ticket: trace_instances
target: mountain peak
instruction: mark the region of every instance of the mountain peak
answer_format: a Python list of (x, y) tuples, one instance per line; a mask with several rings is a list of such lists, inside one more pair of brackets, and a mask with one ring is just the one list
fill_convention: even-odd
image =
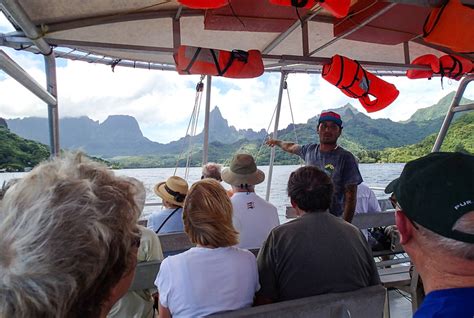
[[(322, 110), (325, 111), (331, 111), (335, 112), (340, 115), (343, 121), (343, 122), (351, 119), (355, 117), (355, 115), (360, 113), (352, 104), (348, 103), (341, 107)], [(307, 123), (312, 125), (316, 124), (319, 118), (319, 114), (315, 116), (309, 119), (308, 119)]]
[(8, 129), (8, 125), (5, 119), (1, 117), (0, 118), (0, 127), (4, 127)]
[(212, 111), (209, 113), (212, 114), (215, 116), (218, 116), (222, 117), (222, 115), (220, 110), (218, 106), (216, 105)]

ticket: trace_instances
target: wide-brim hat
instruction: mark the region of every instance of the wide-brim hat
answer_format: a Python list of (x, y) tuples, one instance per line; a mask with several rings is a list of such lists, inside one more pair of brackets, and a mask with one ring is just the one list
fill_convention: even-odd
[(160, 198), (177, 206), (183, 207), (185, 197), (188, 191), (188, 186), (187, 182), (183, 179), (177, 176), (172, 176), (164, 182), (159, 183), (154, 187), (154, 191)]
[(256, 185), (262, 183), (265, 179), (265, 173), (257, 168), (254, 158), (250, 155), (246, 154), (237, 154), (232, 160), (229, 167), (224, 169), (222, 172), (222, 180), (231, 185), (237, 186), (244, 185)]

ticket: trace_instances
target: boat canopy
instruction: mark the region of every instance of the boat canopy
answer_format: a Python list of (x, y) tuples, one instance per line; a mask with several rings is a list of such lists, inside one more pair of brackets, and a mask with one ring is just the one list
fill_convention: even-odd
[[(423, 40), (423, 25), (432, 8), (442, 4), (444, 0), (400, 0), (396, 1), (352, 0), (348, 16), (338, 19), (320, 6), (318, 1), (310, 8), (297, 8), (272, 4), (270, 0), (228, 0), (228, 4), (216, 9), (192, 9), (170, 0), (131, 0), (125, 1), (107, 0), (72, 1), (68, 0), (0, 0), (1, 9), (16, 28), (15, 32), (0, 35), (0, 45), (44, 53), (50, 45), (56, 57), (120, 66), (167, 70), (175, 70), (174, 54), (180, 45), (227, 50), (261, 50), (265, 72), (296, 72), (321, 73), (321, 64), (326, 64), (333, 55), (338, 54), (360, 61), (364, 67), (381, 75), (403, 75), (412, 59), (425, 54), (443, 55), (453, 53), (450, 49), (428, 43)], [(463, 54), (469, 59), (474, 60), (474, 54)], [(423, 69), (427, 66), (418, 66), (414, 68)]]
[[(337, 54), (355, 61), (377, 75), (404, 75), (407, 70), (433, 71), (429, 65), (409, 64), (412, 60), (423, 55), (433, 54), (435, 60), (446, 54), (454, 54), (474, 62), (474, 50), (462, 53), (426, 41), (424, 36), (425, 24), (432, 12), (442, 12), (449, 5), (456, 5), (448, 18), (434, 18), (434, 23), (442, 22), (438, 27), (442, 34), (435, 36), (452, 40), (449, 32), (469, 39), (458, 41), (461, 47), (471, 48), (470, 34), (474, 32), (471, 17), (473, 13), (472, 0), (395, 0), (385, 1), (373, 0), (327, 1), (321, 6), (322, 0), (294, 1), (305, 6), (300, 8), (291, 6), (292, 0), (180, 0), (194, 8), (189, 8), (174, 0), (93, 0), (81, 1), (59, 0), (0, 0), (0, 9), (17, 30), (0, 36), (0, 46), (44, 54), (47, 83), (46, 90), (0, 49), (0, 68), (48, 104), (51, 152), (55, 155), (59, 154), (59, 122), (56, 77), (56, 57), (116, 66), (176, 71), (175, 56), (181, 46), (230, 51), (237, 50), (239, 56), (244, 51), (257, 50), (261, 53), (264, 71), (281, 73), (273, 136), (277, 138), (281, 101), (287, 75), (294, 72), (321, 73), (323, 65), (331, 63), (331, 57)], [(455, 112), (474, 109), (474, 104), (459, 105), (463, 93), (467, 85), (474, 80), (474, 70), (465, 70), (465, 76), (451, 105), (432, 151), (438, 151)], [(207, 73), (206, 112), (204, 134), (203, 163), (207, 162), (211, 76)], [(267, 183), (267, 201), (269, 196), (275, 148), (272, 148)], [(454, 18), (464, 28), (467, 32), (451, 32)], [(202, 8), (205, 2), (214, 8)], [(330, 4), (348, 7), (331, 8)]]

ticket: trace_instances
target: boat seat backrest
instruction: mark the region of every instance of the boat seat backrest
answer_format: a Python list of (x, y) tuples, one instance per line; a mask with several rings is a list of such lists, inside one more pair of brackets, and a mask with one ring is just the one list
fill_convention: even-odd
[(386, 295), (386, 289), (380, 285), (376, 285), (350, 292), (328, 294), (309, 297), (260, 306), (247, 308), (235, 311), (216, 314), (212, 317), (232, 318), (233, 317), (270, 317), (274, 318), (299, 317), (323, 317), (336, 318), (349, 317), (354, 318), (379, 317), (383, 316), (384, 307)]
[(164, 257), (177, 254), (185, 251), (195, 246), (189, 239), (185, 232), (176, 232), (174, 233), (159, 234), (158, 236), (162, 249)]
[(154, 283), (160, 267), (161, 261), (156, 261), (151, 261), (138, 263), (135, 270), (135, 276), (133, 281), (129, 289), (129, 291), (149, 289), (155, 288)]
[(360, 229), (366, 229), (376, 227), (395, 225), (395, 211), (386, 211), (388, 212), (366, 213), (356, 213), (353, 218), (352, 224), (356, 226)]

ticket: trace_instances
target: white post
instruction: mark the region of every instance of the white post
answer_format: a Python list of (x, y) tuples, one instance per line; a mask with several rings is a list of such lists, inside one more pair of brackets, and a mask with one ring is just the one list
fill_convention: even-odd
[[(277, 134), (278, 130), (281, 107), (282, 98), (284, 86), (287, 76), (287, 72), (282, 72), (281, 77), (278, 97), (276, 114), (275, 119), (273, 135), (273, 139), (277, 139)], [(270, 192), (272, 177), (273, 169), (273, 165), (275, 157), (275, 147), (271, 147), (271, 154), (270, 158), (269, 169), (267, 177), (267, 181), (266, 200), (269, 201)]]
[(209, 135), (209, 121), (210, 107), (211, 93), (211, 89), (212, 77), (208, 75), (207, 77), (206, 88), (206, 104), (205, 111), (204, 130), (203, 139), (204, 137), (203, 144), (203, 156), (202, 165), (203, 165), (207, 164), (208, 160)]
[(60, 152), (59, 133), (59, 117), (58, 113), (57, 92), (57, 87), (56, 66), (54, 54), (47, 55), (49, 56), (44, 56), (45, 63), (45, 67), (47, 83), (47, 91), (57, 99), (55, 104), (48, 103), (48, 118), (50, 139), (51, 155), (54, 156), (58, 156)]

